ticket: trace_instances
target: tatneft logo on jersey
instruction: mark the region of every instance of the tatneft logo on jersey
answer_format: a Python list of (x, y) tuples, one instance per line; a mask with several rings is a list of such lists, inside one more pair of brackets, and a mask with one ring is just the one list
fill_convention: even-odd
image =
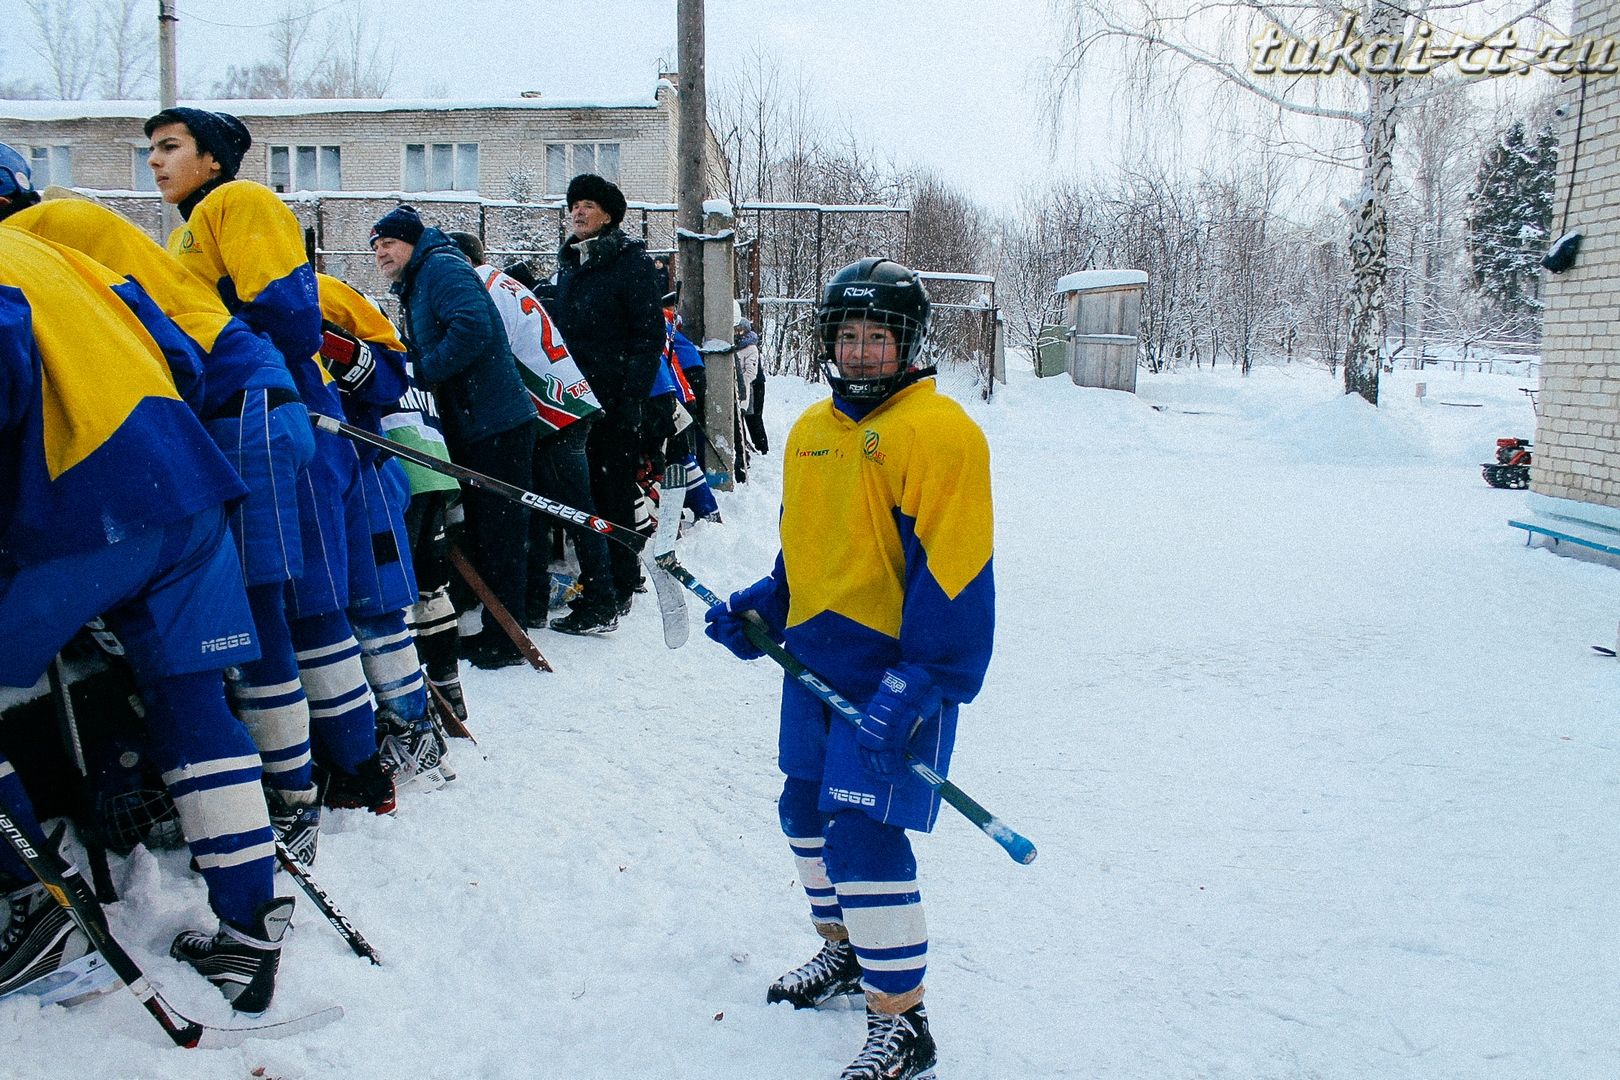
[(886, 453), (879, 450), (880, 437), (876, 431), (866, 430), (863, 434), (862, 452), (865, 457), (879, 464), (883, 464), (886, 460)]
[(827, 787), (827, 796), (833, 800), (857, 806), (872, 807), (876, 806), (876, 798), (873, 794), (832, 787)]
[(875, 298), (877, 294), (875, 287), (859, 287), (851, 286), (844, 289), (841, 296), (846, 299), (850, 299), (863, 298), (868, 299)]
[(250, 633), (242, 632), (203, 641), (200, 646), (201, 652), (206, 653), (220, 652), (251, 645), (252, 641)]

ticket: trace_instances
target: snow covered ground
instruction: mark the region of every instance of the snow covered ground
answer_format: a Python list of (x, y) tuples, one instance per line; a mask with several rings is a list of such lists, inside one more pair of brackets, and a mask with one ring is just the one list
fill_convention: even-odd
[[(1383, 409), (1341, 395), (1331, 376), (1307, 365), (1143, 377), (1138, 397), (1036, 380), (1017, 364), (1010, 384), (987, 405), (945, 380), (989, 433), (997, 488), (998, 643), (985, 692), (964, 712), (954, 780), (1039, 845), (1039, 859), (1021, 867), (949, 809), (917, 846), (932, 936), (928, 1003), (949, 1080), (1274, 1078), (1608, 1080), (1620, 1074), (1620, 797), (1615, 718), (1620, 666), (1587, 649), (1616, 635), (1616, 572), (1527, 547), (1505, 521), (1522, 510), (1522, 494), (1487, 488), (1478, 472), (1498, 436), (1533, 434), (1531, 407), (1515, 377), (1427, 372), (1386, 376)], [(227, 1051), (177, 1051), (125, 992), (70, 1010), (0, 1003), (0, 1077), (232, 1078), (821, 1078), (834, 1078), (862, 1041), (857, 1011), (804, 1014), (762, 1005), (765, 985), (816, 947), (775, 817), (774, 714), (779, 678), (768, 660), (744, 665), (700, 636), (695, 597), (692, 642), (667, 652), (648, 602), (605, 639), (536, 634), (557, 674), (517, 669), (466, 675), (479, 749), (459, 744), (457, 785), (404, 800), (398, 817), (329, 816), (316, 875), (386, 958), (378, 969), (353, 956), (308, 903), (300, 903), (272, 1018), (341, 1001), (347, 1018), (314, 1034)], [(122, 866), (114, 927), (176, 1006), (210, 1022), (230, 1022), (222, 998), (165, 954), (174, 931), (206, 921), (203, 894), (178, 853), (142, 854)], [(721, 594), (755, 580), (772, 559), (781, 460), (773, 453), (723, 505), (726, 522), (683, 539), (682, 562)], [(772, 444), (821, 389), (778, 379), (770, 387)]]

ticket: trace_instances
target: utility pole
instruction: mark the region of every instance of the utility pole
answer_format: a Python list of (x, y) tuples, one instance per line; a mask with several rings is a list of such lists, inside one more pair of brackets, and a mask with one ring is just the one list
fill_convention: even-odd
[[(174, 106), (178, 100), (177, 85), (176, 40), (178, 19), (176, 14), (174, 0), (158, 0), (158, 17), (160, 109), (167, 109)], [(162, 205), (162, 227), (164, 242), (180, 221), (177, 210), (165, 201)]]
[(707, 126), (706, 119), (704, 0), (677, 0), (678, 42), (677, 208), (678, 272), (682, 284), (680, 310), (686, 336), (701, 346), (704, 340), (704, 285), (702, 245), (696, 236), (703, 233), (704, 225), (702, 205), (707, 196), (705, 160)]

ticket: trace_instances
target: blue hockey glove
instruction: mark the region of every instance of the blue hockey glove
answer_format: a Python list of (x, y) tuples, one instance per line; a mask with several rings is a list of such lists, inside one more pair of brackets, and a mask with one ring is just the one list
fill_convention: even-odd
[(905, 750), (920, 719), (938, 710), (943, 699), (924, 673), (913, 665), (902, 665), (886, 671), (863, 715), (857, 737), (859, 753), (864, 767), (874, 776), (892, 784), (906, 772)]
[[(744, 628), (747, 622), (742, 613), (757, 609), (766, 604), (775, 595), (775, 581), (768, 577), (747, 588), (736, 592), (723, 604), (710, 607), (705, 614), (705, 634), (725, 647), (741, 660), (753, 660), (766, 655), (748, 637)], [(772, 637), (779, 639), (779, 635), (767, 624)]]

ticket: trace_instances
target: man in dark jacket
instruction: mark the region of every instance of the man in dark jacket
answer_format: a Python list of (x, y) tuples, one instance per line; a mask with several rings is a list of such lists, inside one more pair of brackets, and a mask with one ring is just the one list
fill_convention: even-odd
[[(556, 300), (547, 306), (606, 413), (589, 435), (587, 450), (596, 510), (605, 519), (627, 525), (633, 523), (637, 493), (636, 474), (648, 444), (670, 432), (651, 430), (659, 425), (649, 410), (649, 397), (666, 338), (661, 303), (664, 287), (642, 240), (631, 239), (620, 229), (627, 203), (619, 187), (600, 176), (585, 173), (571, 180), (566, 195), (573, 232), (560, 250)], [(618, 612), (625, 613), (640, 582), (640, 570), (634, 553), (615, 544), (610, 551)], [(604, 622), (612, 613), (597, 612)]]
[[(472, 268), (442, 231), (424, 226), (414, 207), (400, 206), (373, 225), (370, 241), (379, 271), (393, 282), (391, 289), (400, 299), (404, 336), (419, 382), (434, 392), (453, 461), (526, 489), (530, 482), (537, 413), (523, 387), (499, 314)], [(494, 594), (522, 626), (526, 619), (528, 511), (514, 502), (474, 489), (467, 493), (467, 530), (473, 541), (472, 559)], [(502, 667), (523, 661), (515, 645), (492, 621), (464, 647), (463, 655), (480, 668)]]

